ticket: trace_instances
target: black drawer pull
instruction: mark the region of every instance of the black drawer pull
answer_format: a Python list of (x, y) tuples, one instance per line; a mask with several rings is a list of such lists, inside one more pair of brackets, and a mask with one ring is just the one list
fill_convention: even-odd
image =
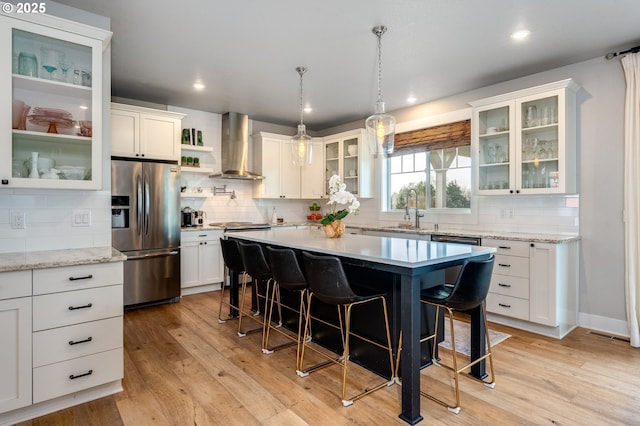
[(498, 284), (500, 287), (504, 287), (509, 288), (512, 286), (509, 284), (500, 283)]
[(88, 303), (87, 305), (79, 306), (69, 306), (68, 308), (70, 311), (75, 310), (81, 309), (90, 308), (92, 307), (92, 303)]
[(500, 246), (497, 248), (502, 249), (509, 250), (512, 248), (509, 246)]
[(512, 265), (508, 264), (499, 264), (500, 267), (509, 267)]
[(70, 340), (68, 343), (68, 344), (73, 346), (73, 345), (90, 342), (92, 341), (92, 337), (88, 337), (87, 339), (76, 341)]
[(501, 307), (507, 308), (511, 308), (511, 305), (501, 303), (497, 304)]
[(92, 274), (88, 274), (90, 275), (79, 277), (69, 277), (69, 281), (84, 280), (93, 278), (93, 276)]
[(71, 374), (69, 377), (69, 379), (73, 380), (79, 378), (91, 375), (93, 374), (93, 370), (92, 369), (87, 372), (82, 374), (77, 375)]

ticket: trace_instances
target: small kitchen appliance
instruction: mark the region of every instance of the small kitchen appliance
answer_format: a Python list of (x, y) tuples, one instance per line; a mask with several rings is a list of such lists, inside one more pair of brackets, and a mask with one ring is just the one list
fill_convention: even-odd
[(196, 226), (197, 212), (193, 209), (192, 208), (187, 206), (182, 209), (181, 214), (181, 227), (189, 227)]

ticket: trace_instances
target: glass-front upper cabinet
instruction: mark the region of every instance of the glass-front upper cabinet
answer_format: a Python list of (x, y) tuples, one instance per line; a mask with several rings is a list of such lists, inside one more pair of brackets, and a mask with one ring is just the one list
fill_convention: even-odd
[(0, 79), (4, 93), (11, 93), (10, 98), (5, 98), (8, 114), (0, 119), (0, 131), (12, 142), (0, 144), (0, 171), (1, 187), (34, 188), (100, 189), (102, 181), (102, 127), (103, 105), (102, 80), (102, 54), (111, 37), (109, 32), (45, 15), (33, 16), (33, 22), (0, 15), (0, 32), (4, 41), (0, 50)]
[(368, 154), (368, 150), (365, 144), (364, 130), (357, 130), (335, 135), (325, 138), (325, 189), (327, 196), (329, 193), (328, 183), (333, 174), (339, 175), (345, 185), (347, 190), (358, 197), (367, 198), (372, 196), (372, 164)]
[(532, 194), (575, 193), (576, 187), (575, 94), (579, 87), (569, 79), (470, 103), (474, 107), (472, 140), (476, 157), (475, 189), (480, 194)]

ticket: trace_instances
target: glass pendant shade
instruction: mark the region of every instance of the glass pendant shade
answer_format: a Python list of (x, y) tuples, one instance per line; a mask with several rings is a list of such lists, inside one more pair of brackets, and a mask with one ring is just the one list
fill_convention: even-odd
[(303, 74), (308, 70), (304, 67), (297, 67), (296, 70), (300, 77), (299, 94), (300, 122), (297, 134), (291, 138), (291, 157), (294, 166), (299, 166), (310, 165), (312, 161), (312, 138), (306, 134), (306, 127), (303, 122), (304, 113), (303, 104)]
[(392, 154), (394, 149), (395, 121), (394, 117), (385, 113), (385, 105), (382, 95), (381, 83), (382, 79), (381, 38), (387, 29), (385, 26), (377, 26), (372, 29), (373, 34), (377, 36), (378, 70), (378, 95), (374, 114), (366, 119), (365, 126), (367, 131), (370, 149), (371, 154), (375, 157)]
[(396, 121), (394, 117), (385, 113), (385, 109), (384, 102), (376, 102), (376, 113), (366, 119), (365, 125), (368, 136), (370, 151), (373, 156), (376, 157), (393, 153), (394, 145), (395, 125)]
[(306, 126), (303, 124), (298, 124), (298, 133), (291, 138), (291, 157), (294, 166), (301, 166), (311, 164), (312, 160), (312, 138), (306, 134)]

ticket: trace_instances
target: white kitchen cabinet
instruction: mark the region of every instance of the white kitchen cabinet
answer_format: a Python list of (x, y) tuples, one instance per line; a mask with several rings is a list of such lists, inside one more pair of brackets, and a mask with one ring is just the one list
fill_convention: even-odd
[(34, 353), (38, 353), (33, 362), (33, 404), (123, 379), (123, 262), (107, 263), (40, 269), (33, 270), (33, 335)]
[[(0, 117), (0, 128), (4, 133), (3, 142), (0, 146), (0, 182), (3, 187), (62, 189), (100, 189), (102, 184), (103, 92), (103, 56), (111, 38), (110, 32), (46, 15), (20, 15), (16, 18), (0, 13), (0, 59), (4, 77), (0, 78), (0, 92), (6, 94), (4, 112)], [(32, 170), (33, 152), (38, 156), (36, 171)], [(11, 61), (17, 62), (13, 68)]]
[(254, 152), (254, 164), (256, 172), (265, 177), (256, 185), (254, 196), (260, 198), (312, 199), (321, 197), (323, 192), (322, 173), (323, 162), (322, 147), (322, 142), (317, 140), (313, 141), (312, 164), (303, 166), (294, 166), (291, 155), (291, 137), (268, 133), (260, 133), (253, 136)]
[(31, 329), (32, 308), (31, 303), (31, 271), (18, 271), (0, 273), (0, 339), (2, 343), (0, 349), (0, 409), (1, 413), (27, 406), (32, 403), (32, 369), (31, 362), (32, 352)]
[(336, 174), (340, 176), (348, 191), (360, 198), (369, 198), (373, 196), (373, 165), (372, 158), (366, 145), (366, 133), (364, 129), (359, 129), (355, 131), (351, 131), (329, 136), (324, 138), (325, 144), (324, 159), (325, 163), (324, 178), (324, 187), (325, 195), (328, 196), (329, 192), (328, 183), (332, 175)]
[(490, 290), (486, 301), (487, 311), (491, 314), (489, 318), (493, 321), (558, 338), (562, 338), (577, 325), (578, 249), (578, 242), (549, 243), (499, 240), (483, 238), (482, 245), (497, 248)]
[(186, 294), (184, 289), (192, 289), (187, 291), (188, 293), (193, 292), (193, 288), (210, 284), (215, 284), (220, 283), (224, 280), (223, 273), (224, 266), (221, 252), (220, 239), (223, 235), (223, 230), (201, 230), (196, 231), (183, 231), (181, 234), (181, 282), (182, 294)]
[(469, 104), (473, 107), (472, 132), (476, 192), (483, 195), (522, 194), (555, 194), (576, 193), (576, 101), (575, 94), (579, 87), (571, 79), (561, 81), (476, 101)]
[(181, 122), (184, 114), (116, 103), (111, 103), (111, 156), (177, 161), (180, 161), (181, 151)]

